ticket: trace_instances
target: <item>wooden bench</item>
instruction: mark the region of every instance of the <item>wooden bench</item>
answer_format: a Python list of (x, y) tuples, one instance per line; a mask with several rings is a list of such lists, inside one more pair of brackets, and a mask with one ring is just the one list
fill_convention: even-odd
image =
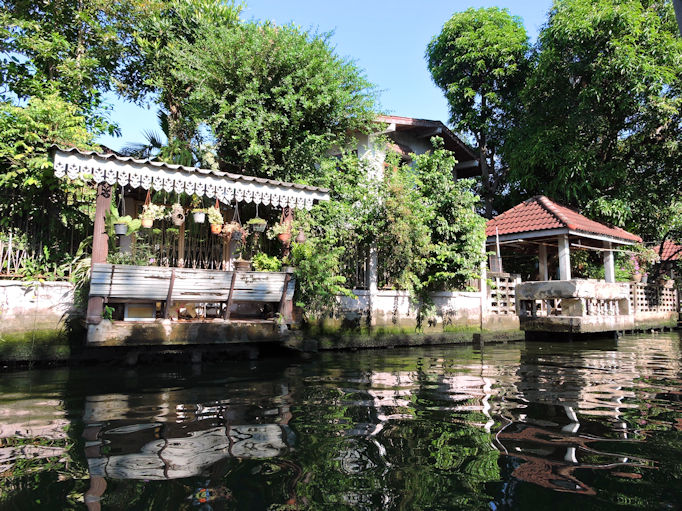
[[(279, 303), (281, 308), (293, 300), (295, 282), (290, 273), (280, 272), (255, 272), (229, 271), (143, 266), (115, 265), (102, 263), (93, 264), (90, 288), (90, 296), (102, 297), (109, 302), (134, 303), (165, 302), (165, 318), (172, 302), (228, 303), (225, 318), (229, 319), (231, 303), (239, 302)], [(291, 322), (288, 316), (284, 321)]]

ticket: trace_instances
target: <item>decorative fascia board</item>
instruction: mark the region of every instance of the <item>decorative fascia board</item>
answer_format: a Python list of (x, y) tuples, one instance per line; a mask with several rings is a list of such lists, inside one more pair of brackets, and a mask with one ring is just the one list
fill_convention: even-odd
[(94, 155), (87, 155), (75, 152), (64, 152), (57, 150), (54, 155), (55, 177), (98, 183), (105, 182), (112, 186), (116, 184), (123, 186), (169, 192), (184, 193), (201, 197), (215, 198), (227, 205), (234, 201), (300, 209), (311, 209), (315, 201), (329, 200), (329, 194), (321, 191), (301, 189), (290, 186), (279, 186), (268, 183), (244, 182), (201, 172), (189, 172), (185, 170), (175, 170), (132, 162), (113, 159), (101, 159)]

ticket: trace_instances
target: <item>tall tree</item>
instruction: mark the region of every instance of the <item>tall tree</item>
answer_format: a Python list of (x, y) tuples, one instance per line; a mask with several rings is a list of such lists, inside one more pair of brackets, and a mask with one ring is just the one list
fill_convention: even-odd
[(48, 98), (56, 94), (77, 107), (79, 112), (84, 114), (91, 130), (115, 132), (115, 127), (108, 120), (103, 107), (102, 93), (126, 82), (131, 86), (134, 78), (127, 74), (126, 67), (131, 55), (132, 36), (126, 28), (135, 11), (133, 0), (114, 2), (106, 0), (83, 0), (64, 2), (34, 2), (22, 0), (2, 0), (0, 4), (0, 81), (3, 85), (0, 95), (2, 101), (22, 101), (32, 97)]
[(191, 85), (195, 118), (204, 119), (212, 128), (218, 144), (218, 155), (224, 168), (235, 171), (243, 170), (253, 175), (288, 180), (309, 178), (315, 174), (315, 164), (335, 144), (342, 145), (352, 131), (366, 129), (374, 117), (374, 95), (372, 87), (353, 63), (335, 55), (327, 35), (312, 35), (292, 26), (278, 26), (271, 24), (245, 23), (236, 28), (222, 27), (207, 32), (193, 44), (186, 43), (179, 57), (184, 66), (175, 77)]
[(463, 12), (455, 13), (445, 24), (440, 34), (434, 37), (427, 47), (426, 54), (429, 69), (436, 85), (442, 89), (449, 103), (451, 121), (456, 129), (472, 136), (479, 148), (479, 160), (482, 173), (482, 195), (484, 199), (486, 216), (491, 217), (493, 213), (493, 201), (504, 182), (505, 168), (500, 159), (500, 155), (510, 124), (513, 120), (519, 92), (523, 85), (527, 72), (528, 37), (520, 19), (499, 8), (475, 9), (471, 8)]
[(538, 39), (536, 62), (523, 94), (524, 118), (506, 145), (505, 155), (511, 164), (513, 187), (523, 197), (541, 193), (583, 209), (590, 215), (637, 231), (651, 238), (660, 238), (663, 225), (659, 214), (680, 198), (682, 186), (682, 41), (678, 34), (671, 1), (557, 0)]
[(133, 28), (136, 55), (128, 65), (128, 76), (143, 76), (140, 84), (125, 91), (126, 95), (139, 102), (145, 102), (152, 93), (166, 115), (167, 133), (171, 145), (175, 145), (183, 152), (188, 152), (193, 142), (195, 146), (199, 144), (197, 140), (199, 119), (189, 114), (187, 107), (194, 80), (181, 80), (176, 72), (183, 64), (180, 54), (183, 47), (189, 47), (220, 29), (228, 31), (239, 23), (239, 17), (242, 7), (232, 0), (176, 0), (164, 1), (157, 0), (140, 4)]

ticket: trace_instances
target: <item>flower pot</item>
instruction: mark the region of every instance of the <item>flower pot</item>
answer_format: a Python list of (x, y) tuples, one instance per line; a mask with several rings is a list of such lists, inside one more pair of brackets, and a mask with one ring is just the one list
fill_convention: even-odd
[(250, 226), (250, 227), (253, 232), (257, 232), (260, 233), (264, 232), (268, 224), (264, 223), (253, 223), (248, 225)]
[(251, 269), (251, 261), (245, 260), (236, 260), (234, 263), (235, 270), (242, 271), (250, 271)]
[(151, 228), (153, 225), (153, 219), (147, 218), (142, 218), (141, 221), (141, 227), (146, 228)]
[(114, 228), (115, 234), (121, 236), (126, 234), (128, 230), (128, 225), (124, 223), (114, 223)]
[(222, 230), (222, 225), (220, 224), (211, 224), (211, 232), (214, 234), (220, 234)]
[(633, 276), (633, 281), (637, 283), (641, 282), (642, 279), (642, 275), (639, 273), (635, 273)]
[(205, 223), (206, 216), (206, 212), (193, 212), (193, 221), (198, 224), (202, 224)]
[(289, 232), (284, 232), (286, 233), (281, 233), (277, 235), (278, 238), (281, 243), (285, 244), (289, 242), (291, 237), (291, 233)]
[(235, 231), (231, 233), (231, 240), (235, 241), (239, 241), (242, 240), (243, 234), (241, 231)]

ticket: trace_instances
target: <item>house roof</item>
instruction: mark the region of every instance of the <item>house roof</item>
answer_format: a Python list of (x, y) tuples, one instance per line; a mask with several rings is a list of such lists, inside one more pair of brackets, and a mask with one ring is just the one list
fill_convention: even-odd
[(652, 248), (654, 251), (661, 256), (661, 261), (669, 261), (678, 260), (682, 259), (682, 246), (676, 244), (670, 240), (666, 240), (663, 244), (663, 248), (662, 252), (660, 251), (661, 245), (658, 245)]
[(444, 140), (446, 148), (456, 153), (459, 160), (462, 161), (477, 160), (477, 156), (473, 149), (456, 135), (441, 121), (389, 115), (382, 115), (377, 117), (376, 121), (392, 125), (399, 131), (413, 129), (421, 130), (425, 132), (433, 131), (433, 135), (441, 135)]
[(613, 227), (591, 220), (568, 207), (562, 206), (543, 196), (535, 196), (519, 204), (511, 209), (488, 221), (486, 225), (486, 235), (490, 237), (508, 235), (518, 236), (520, 240), (529, 233), (536, 233), (547, 232), (547, 235), (558, 234), (552, 231), (561, 231), (572, 234), (583, 234), (609, 238), (617, 241), (630, 243), (643, 241), (640, 237), (617, 227)]

